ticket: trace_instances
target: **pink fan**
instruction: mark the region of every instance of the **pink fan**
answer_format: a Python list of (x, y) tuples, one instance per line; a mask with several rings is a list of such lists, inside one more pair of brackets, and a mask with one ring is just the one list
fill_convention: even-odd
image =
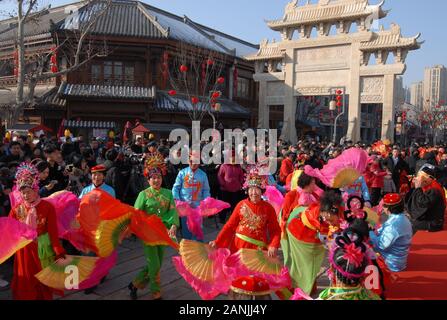
[(48, 201), (54, 206), (56, 212), (58, 227), (59, 238), (63, 238), (66, 232), (72, 229), (72, 225), (75, 220), (77, 214), (80, 206), (80, 201), (75, 194), (68, 191), (62, 191), (54, 194), (44, 199)]
[(368, 160), (368, 153), (362, 149), (352, 148), (345, 151), (338, 157), (329, 161), (322, 170), (316, 169), (309, 166), (305, 166), (305, 173), (310, 176), (317, 178), (323, 182), (327, 186), (331, 188), (343, 188), (355, 182), (365, 171)]
[(88, 279), (80, 283), (79, 288), (80, 290), (84, 290), (95, 286), (99, 284), (104, 277), (107, 276), (111, 269), (116, 265), (117, 261), (118, 254), (116, 250), (109, 257), (103, 258), (99, 258), (96, 264), (92, 274), (90, 275)]
[(269, 203), (273, 206), (277, 215), (279, 215), (281, 209), (284, 202), (284, 197), (282, 194), (276, 187), (272, 186), (267, 186), (264, 196)]
[(304, 300), (315, 300), (313, 299), (302, 291), (302, 289), (298, 288), (296, 288), (294, 294), (289, 300), (295, 301)]
[(0, 219), (0, 265), (13, 255), (19, 250), (26, 246), (34, 240), (37, 236), (37, 232), (26, 224), (22, 223), (17, 220), (12, 218), (5, 217)]
[(202, 227), (203, 217), (207, 217), (212, 216), (217, 214), (223, 210), (228, 208), (231, 206), (227, 203), (210, 197), (201, 202), (198, 208), (193, 208), (186, 202), (176, 200), (176, 206), (179, 216), (183, 217), (187, 217), (187, 224), (188, 228), (193, 235), (197, 237), (198, 240), (203, 240), (204, 238)]
[(230, 254), (229, 249), (214, 249), (205, 244), (193, 241), (185, 240), (181, 240), (179, 252), (181, 255), (172, 259), (174, 266), (179, 273), (185, 280), (200, 296), (204, 300), (211, 300), (221, 294), (226, 294), (231, 286), (231, 278), (228, 277), (224, 269), (225, 264), (224, 262)]

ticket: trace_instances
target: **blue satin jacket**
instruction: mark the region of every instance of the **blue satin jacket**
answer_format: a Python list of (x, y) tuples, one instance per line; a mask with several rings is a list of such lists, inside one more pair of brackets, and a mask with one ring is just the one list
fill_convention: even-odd
[(368, 187), (365, 180), (361, 175), (355, 182), (346, 188), (342, 189), (342, 191), (343, 191), (349, 195), (348, 198), (351, 196), (357, 196), (361, 197), (366, 201), (371, 201), (371, 199)]
[(177, 200), (188, 202), (194, 207), (199, 206), (200, 202), (206, 198), (210, 197), (210, 189), (208, 180), (207, 176), (204, 171), (199, 169), (194, 173), (189, 166), (179, 172), (173, 187), (172, 191), (174, 199)]
[(381, 254), (385, 261), (389, 269), (393, 272), (399, 272), (405, 270), (407, 266), (407, 260), (413, 236), (412, 224), (405, 214), (392, 214), (379, 230), (377, 234), (371, 231), (370, 234), (370, 239), (375, 251)]
[[(110, 186), (104, 183), (99, 188), (103, 190), (109, 194), (113, 197), (116, 198), (116, 197), (114, 189)], [(79, 199), (82, 199), (84, 195), (88, 194), (88, 193), (97, 188), (92, 184), (84, 188), (79, 196)]]

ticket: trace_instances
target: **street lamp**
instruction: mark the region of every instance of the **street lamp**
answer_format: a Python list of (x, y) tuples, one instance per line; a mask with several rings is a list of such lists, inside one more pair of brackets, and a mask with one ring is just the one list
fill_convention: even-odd
[(337, 124), (340, 118), (345, 115), (346, 109), (346, 87), (342, 86), (344, 87), (332, 88), (331, 87), (331, 91), (335, 89), (336, 96), (336, 100), (331, 100), (329, 104), (329, 111), (333, 111), (337, 110), (337, 107), (342, 106), (343, 108), (341, 113), (335, 118), (334, 123), (334, 131), (333, 142), (336, 143), (337, 139)]

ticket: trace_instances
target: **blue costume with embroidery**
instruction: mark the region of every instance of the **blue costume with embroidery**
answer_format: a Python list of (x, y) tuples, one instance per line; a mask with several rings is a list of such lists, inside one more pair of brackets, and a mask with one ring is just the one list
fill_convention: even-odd
[(389, 269), (393, 272), (399, 272), (405, 270), (407, 266), (407, 260), (413, 235), (412, 225), (406, 215), (402, 214), (392, 214), (379, 230), (377, 234), (371, 231), (370, 234), (370, 239), (375, 251), (381, 254), (385, 261)]
[[(173, 187), (172, 191), (174, 199), (187, 202), (194, 208), (198, 207), (201, 201), (211, 196), (209, 184), (207, 176), (204, 171), (197, 169), (194, 173), (190, 167), (187, 167), (179, 172)], [(189, 240), (197, 240), (188, 229), (186, 217), (181, 217), (182, 231), (183, 238)]]
[[(99, 188), (111, 195), (112, 197), (116, 198), (116, 195), (114, 189), (110, 186), (106, 184), (102, 184)], [(79, 199), (82, 199), (83, 195), (84, 196), (96, 188), (93, 184), (90, 185), (84, 188), (79, 196)]]
[(368, 187), (365, 180), (361, 175), (355, 182), (346, 188), (342, 189), (342, 191), (348, 195), (345, 199), (348, 199), (353, 196), (357, 196), (362, 197), (364, 201), (371, 201), (371, 199)]

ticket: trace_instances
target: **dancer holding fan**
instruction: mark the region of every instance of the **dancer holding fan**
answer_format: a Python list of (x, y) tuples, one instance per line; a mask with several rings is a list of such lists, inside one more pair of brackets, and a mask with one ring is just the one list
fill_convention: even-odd
[[(144, 211), (149, 215), (156, 215), (161, 218), (164, 224), (169, 231), (169, 236), (175, 239), (177, 228), (179, 225), (179, 219), (171, 190), (161, 188), (163, 176), (166, 174), (166, 167), (162, 155), (158, 153), (150, 155), (146, 161), (144, 175), (148, 179), (150, 187), (140, 193), (136, 201), (135, 208)], [(129, 285), (130, 295), (133, 300), (137, 299), (137, 289), (144, 289), (150, 282), (150, 287), (154, 300), (161, 300), (160, 275), (160, 271), (163, 260), (165, 246), (159, 245), (150, 245), (144, 244), (144, 249), (147, 265)]]
[(58, 229), (55, 209), (48, 201), (40, 199), (38, 192), (38, 171), (32, 164), (24, 163), (18, 169), (16, 176), (16, 182), (18, 190), (20, 191), (23, 202), (12, 209), (9, 216), (37, 231), (37, 239), (33, 241), (18, 251), (16, 253), (14, 264), (14, 274), (11, 287), (14, 300), (51, 300), (55, 291), (39, 282), (35, 275), (54, 261), (65, 257), (65, 252), (58, 239)]

